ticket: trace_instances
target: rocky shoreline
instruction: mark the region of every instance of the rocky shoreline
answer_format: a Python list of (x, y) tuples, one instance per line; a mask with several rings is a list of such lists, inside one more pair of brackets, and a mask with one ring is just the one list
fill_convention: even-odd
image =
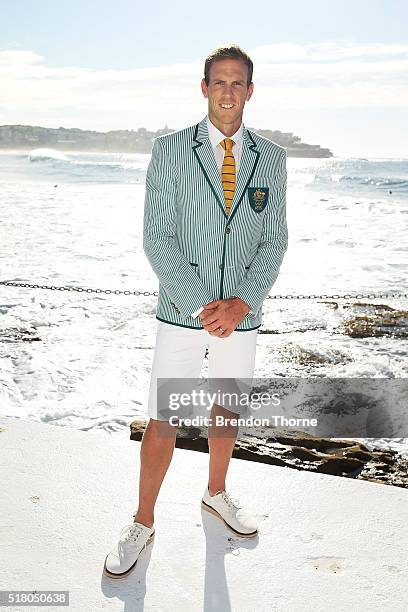
[[(154, 138), (176, 131), (166, 126), (162, 129), (152, 131), (142, 128), (135, 130), (112, 130), (108, 132), (100, 132), (93, 130), (84, 130), (77, 128), (49, 128), (40, 126), (22, 125), (0, 125), (0, 150), (17, 149), (29, 150), (33, 148), (48, 147), (59, 150), (66, 151), (147, 153), (151, 153)], [(318, 158), (328, 158), (333, 156), (332, 150), (317, 144), (310, 144), (302, 142), (300, 138), (291, 132), (283, 132), (279, 130), (257, 129), (250, 127), (249, 129), (277, 143), (285, 148), (289, 157)]]
[[(370, 450), (361, 442), (350, 439), (335, 439), (319, 437), (301, 432), (272, 428), (262, 427), (248, 429), (240, 428), (232, 457), (236, 458), (312, 472), (338, 476), (408, 488), (408, 460), (394, 450)], [(180, 425), (177, 432), (176, 447), (201, 452), (208, 452), (207, 427), (188, 427)], [(146, 419), (136, 419), (130, 423), (130, 440), (141, 441), (147, 423)]]

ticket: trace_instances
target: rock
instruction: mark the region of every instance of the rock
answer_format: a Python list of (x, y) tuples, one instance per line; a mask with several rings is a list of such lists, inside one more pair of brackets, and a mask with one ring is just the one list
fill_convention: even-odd
[[(408, 337), (408, 311), (395, 309), (386, 304), (376, 304), (360, 302), (351, 302), (340, 305), (343, 310), (351, 310), (351, 315), (343, 323), (341, 331), (353, 338), (376, 337), (398, 337), (404, 338)], [(323, 302), (337, 309), (339, 308), (339, 303)]]
[(332, 364), (347, 363), (353, 360), (351, 357), (333, 348), (326, 348), (319, 352), (315, 349), (306, 348), (292, 342), (289, 342), (281, 348), (280, 355), (282, 359), (292, 363), (304, 366), (315, 366)]
[(7, 342), (26, 341), (30, 342), (35, 341), (41, 341), (41, 338), (37, 335), (37, 331), (31, 329), (9, 328), (5, 328), (0, 331), (0, 340), (3, 342)]
[(384, 337), (382, 336), (408, 338), (408, 311), (402, 311), (396, 310), (392, 312), (377, 312), (371, 315), (367, 315), (357, 316), (349, 320), (344, 323), (344, 329), (345, 333), (354, 338), (377, 337)]
[[(350, 439), (337, 440), (315, 436), (306, 433), (274, 428), (262, 427), (258, 428), (240, 428), (232, 456), (236, 458), (320, 473), (347, 477), (408, 488), (408, 460), (392, 450), (369, 450), (363, 443)], [(182, 425), (177, 428), (176, 447), (208, 453), (208, 427), (187, 427)], [(130, 423), (130, 439), (141, 441), (148, 420), (137, 419)]]

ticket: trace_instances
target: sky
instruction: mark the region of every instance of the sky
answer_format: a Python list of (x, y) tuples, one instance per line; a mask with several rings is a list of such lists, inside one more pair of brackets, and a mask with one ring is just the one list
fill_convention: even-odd
[(279, 130), (296, 134), (305, 142), (327, 147), (337, 156), (395, 158), (407, 158), (408, 116), (408, 2), (404, 0), (285, 0), (235, 1), (228, 3), (211, 0), (196, 2), (183, 0), (144, 2), (133, 0), (34, 0), (2, 0), (0, 28), (0, 125), (11, 124), (38, 125), (46, 127), (73, 127), (103, 131), (144, 127), (154, 130), (165, 127), (179, 129), (198, 122), (207, 113), (207, 102), (200, 89), (205, 58), (212, 49), (226, 43), (237, 43), (248, 53), (254, 62), (254, 93), (244, 110), (243, 120), (247, 127)]

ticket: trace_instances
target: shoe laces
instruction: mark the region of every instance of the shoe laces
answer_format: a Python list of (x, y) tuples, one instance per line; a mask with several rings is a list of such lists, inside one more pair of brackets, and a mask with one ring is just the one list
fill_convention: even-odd
[(137, 544), (138, 537), (143, 533), (143, 529), (135, 523), (131, 523), (133, 524), (126, 525), (122, 530), (120, 534), (119, 543), (119, 548), (123, 550), (123, 545), (129, 544)]
[(241, 508), (242, 508), (237, 498), (233, 498), (225, 491), (222, 492), (222, 497), (223, 499), (231, 509), (235, 509), (237, 510)]

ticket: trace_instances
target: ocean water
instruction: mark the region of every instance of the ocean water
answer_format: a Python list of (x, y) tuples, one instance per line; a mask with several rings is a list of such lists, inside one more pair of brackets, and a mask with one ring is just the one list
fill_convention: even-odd
[[(0, 286), (0, 413), (88, 430), (99, 427), (113, 433), (127, 427), (134, 416), (146, 414), (147, 393), (157, 325), (154, 296), (122, 296)], [(145, 174), (150, 156), (143, 154), (64, 153), (50, 149), (34, 149), (30, 151), (0, 151), (1, 280), (90, 288), (153, 291), (159, 286), (141, 247)], [(288, 158), (288, 183), (287, 206), (289, 245), (273, 295), (408, 292), (408, 159), (302, 159)], [(370, 307), (349, 307), (352, 302), (368, 300), (340, 300), (338, 309), (321, 300), (267, 299), (264, 305), (263, 333), (259, 333), (255, 378), (282, 376), (358, 378), (408, 378), (408, 339), (400, 337), (351, 338), (342, 331), (344, 322), (355, 315), (370, 312)], [(408, 453), (407, 438), (367, 440), (367, 445), (389, 447)], [(368, 302), (408, 310), (407, 299), (381, 299)], [(208, 373), (205, 359), (202, 376)]]

